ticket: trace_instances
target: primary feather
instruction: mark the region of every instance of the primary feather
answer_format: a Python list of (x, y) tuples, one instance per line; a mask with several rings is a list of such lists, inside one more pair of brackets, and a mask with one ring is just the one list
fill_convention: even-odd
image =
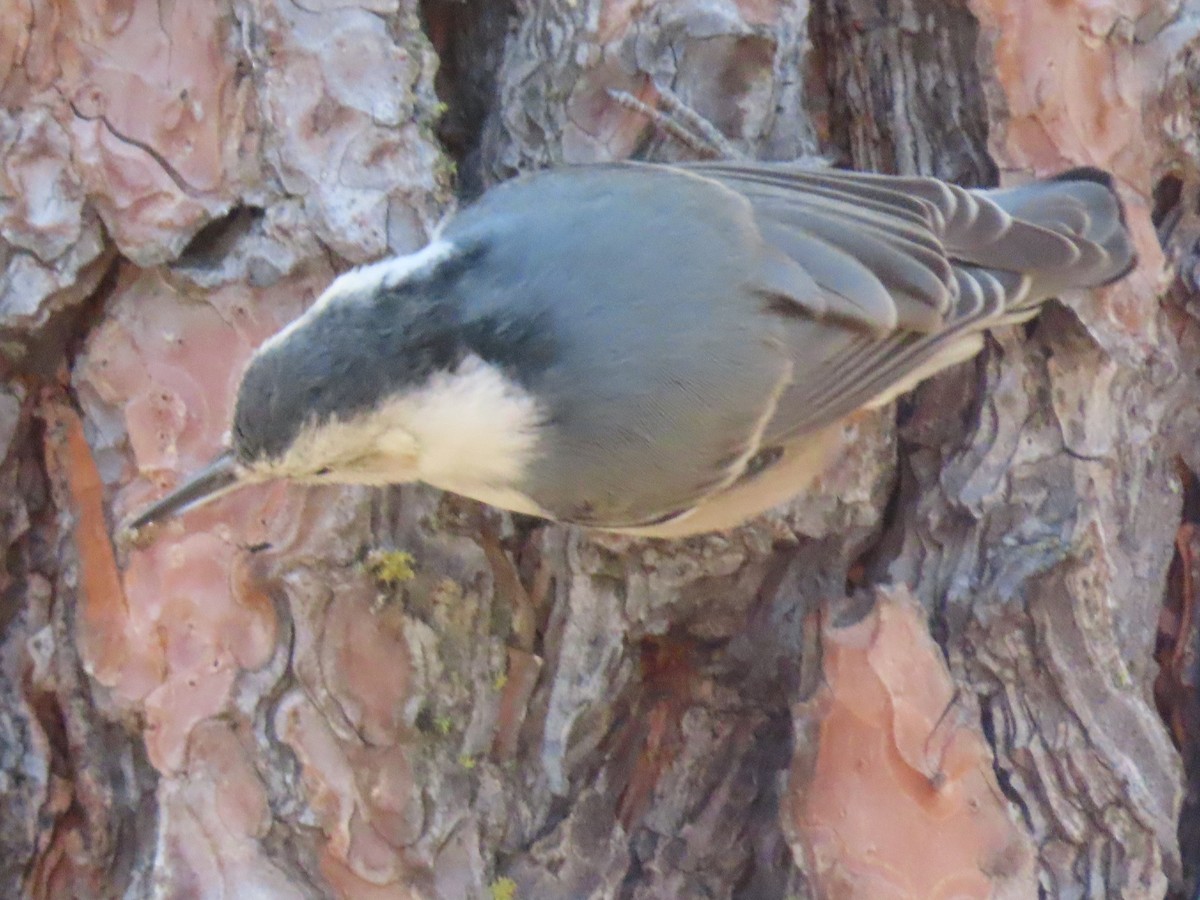
[[(894, 305), (877, 318), (847, 318), (864, 329), (828, 329), (815, 341), (812, 322), (802, 321), (792, 328), (793, 355), (811, 361), (815, 343), (823, 348), (815, 365), (800, 365), (763, 437), (768, 444), (812, 431), (860, 407), (885, 402), (937, 370), (971, 355), (983, 329), (1027, 318), (1045, 300), (1068, 288), (1097, 286), (1123, 276), (1136, 260), (1125, 226), (1121, 207), (1105, 174), (1086, 168), (1010, 190), (970, 190), (928, 178), (897, 178), (869, 174), (809, 171), (786, 165), (709, 163), (689, 166), (749, 197), (765, 239), (786, 251), (815, 234), (858, 263), (852, 271), (818, 262), (827, 275), (817, 279), (824, 291), (837, 295), (853, 291), (868, 270), (872, 300), (883, 292)], [(811, 272), (813, 257), (792, 254), (794, 259)], [(886, 254), (871, 245), (887, 241)]]

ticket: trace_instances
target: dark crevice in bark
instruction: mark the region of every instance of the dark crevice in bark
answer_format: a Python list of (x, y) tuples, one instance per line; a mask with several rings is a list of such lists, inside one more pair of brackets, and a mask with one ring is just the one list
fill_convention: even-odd
[(32, 589), (32, 583), (46, 578), (41, 570), (50, 554), (38, 546), (45, 541), (40, 529), (29, 527), (46, 516), (46, 487), (34, 449), (37, 432), (26, 404), (12, 438), (12, 447), (0, 470), (2, 534), (6, 547), (0, 602), (0, 778), (5, 782), (4, 799), (0, 806), (0, 895), (19, 897), (40, 841), (46, 838), (37, 826), (54, 814), (47, 808), (51, 779), (64, 771), (65, 737), (62, 715), (57, 703), (43, 704), (31, 689), (23, 652), (46, 619), (45, 597)]
[[(641, 897), (655, 885), (661, 897), (668, 884), (686, 884), (693, 891), (729, 884), (736, 899), (784, 900), (798, 875), (780, 825), (781, 789), (793, 749), (790, 704), (795, 695), (798, 636), (779, 626), (785, 621), (801, 622), (805, 602), (800, 593), (781, 585), (792, 555), (782, 552), (765, 573), (758, 601), (748, 613), (748, 623), (732, 640), (703, 641), (682, 631), (673, 638), (644, 640), (641, 655), (645, 672), (627, 721), (641, 736), (634, 746), (614, 732), (614, 737), (625, 746), (626, 763), (614, 758), (613, 766), (629, 775), (615, 814), (629, 833), (630, 862), (622, 896)], [(689, 799), (695, 817), (703, 822), (714, 802), (723, 805), (726, 818), (708, 843), (693, 843), (681, 835), (660, 833), (651, 817), (662, 803), (656, 792), (675, 782), (678, 766), (700, 781)], [(701, 711), (714, 719), (739, 723), (711, 751), (698, 758), (687, 753), (684, 719)], [(667, 875), (679, 866), (679, 853), (696, 856), (691, 875)], [(717, 707), (705, 696), (712, 684), (724, 699)], [(731, 804), (717, 798), (729, 789), (739, 798)], [(755, 659), (748, 657), (753, 643)]]
[(457, 191), (462, 199), (469, 200), (479, 195), (488, 185), (481, 158), (483, 135), (488, 118), (496, 114), (497, 102), (496, 75), (500, 67), (515, 10), (513, 0), (420, 0), (423, 26), (440, 60), (434, 88), (446, 109), (436, 129), (438, 138), (457, 167), (458, 178)]
[(754, 751), (746, 762), (747, 771), (758, 774), (757, 791), (747, 811), (746, 821), (751, 826), (746, 836), (751, 853), (744, 875), (734, 886), (731, 896), (732, 900), (758, 900), (762, 898), (778, 898), (782, 900), (794, 896), (790, 889), (799, 874), (786, 838), (779, 826), (783, 812), (781, 808), (786, 779), (779, 776), (787, 772), (793, 745), (793, 734), (790, 711), (784, 703), (772, 711), (768, 719), (758, 731)]
[[(49, 312), (45, 321), (32, 328), (0, 325), (0, 344), (3, 348), (0, 358), (0, 374), (7, 382), (19, 378), (32, 382), (55, 381), (65, 367), (69, 368), (93, 327), (103, 316), (106, 304), (116, 284), (120, 258), (110, 251), (94, 262), (96, 281), (91, 290), (78, 301), (66, 303), (57, 309), (48, 303)], [(85, 275), (80, 281), (88, 281)]]
[(1174, 555), (1168, 573), (1163, 612), (1160, 621), (1155, 657), (1160, 668), (1155, 683), (1155, 698), (1158, 709), (1182, 757), (1188, 786), (1180, 814), (1178, 833), (1183, 867), (1183, 889), (1177, 896), (1193, 896), (1200, 878), (1200, 695), (1195, 688), (1200, 681), (1200, 608), (1197, 604), (1200, 592), (1200, 479), (1179, 459), (1177, 465), (1183, 496), (1183, 506)]
[(84, 873), (113, 896), (146, 897), (151, 889), (140, 880), (147, 867), (138, 864), (152, 856), (157, 822), (155, 795), (157, 778), (146, 757), (143, 742), (120, 723), (109, 721), (77, 649), (75, 616), (82, 582), (63, 499), (51, 481), (43, 454), (47, 428), (37, 411), (49, 391), (73, 403), (63, 379), (95, 326), (101, 321), (118, 279), (121, 258), (110, 247), (81, 273), (78, 284), (91, 290), (45, 303), (45, 319), (25, 327), (11, 323), (0, 329), (0, 339), (5, 345), (5, 395), (21, 401), (14, 421), (4, 421), (0, 465), (0, 532), (4, 545), (0, 590), (0, 777), (8, 783), (0, 810), (0, 856), (12, 864), (0, 866), (0, 895), (79, 896), (80, 884), (61, 882), (57, 857), (74, 844), (75, 862), (62, 868)]
[[(60, 362), (65, 364), (68, 369), (73, 368), (75, 360), (82, 351), (88, 337), (96, 326), (103, 320), (110, 299), (116, 290), (118, 279), (124, 259), (114, 254), (109, 260), (96, 286), (78, 307), (65, 311), (42, 332), (43, 342), (42, 349), (47, 355), (40, 360), (38, 371), (48, 373), (51, 366)], [(62, 359), (56, 359), (54, 351), (61, 349)]]
[[(993, 773), (1001, 790), (1007, 799), (1020, 814), (1021, 820), (1027, 829), (1033, 830), (1033, 824), (1028, 806), (1020, 791), (1014, 786), (1010, 772), (995, 758), (992, 765)], [(990, 697), (980, 697), (980, 722), (983, 735), (988, 744), (993, 747), (998, 746), (999, 737), (996, 732), (997, 726)]]
[(824, 112), (816, 123), (831, 154), (858, 169), (907, 174), (929, 174), (970, 186), (996, 184), (998, 171), (987, 152), (987, 115), (977, 59), (978, 23), (961, 0), (815, 0), (810, 16), (810, 32), (814, 48), (811, 106)]
[(220, 266), (233, 250), (238, 241), (249, 233), (266, 216), (266, 210), (260, 207), (239, 205), (232, 208), (224, 215), (209, 222), (198, 231), (179, 254), (173, 266), (180, 269), (210, 269)]
[(1152, 194), (1153, 200), (1152, 221), (1160, 235), (1161, 240), (1164, 236), (1164, 229), (1168, 228), (1171, 218), (1180, 214), (1182, 210), (1183, 179), (1178, 175), (1170, 173), (1161, 178), (1156, 184)]
[(12, 430), (7, 455), (0, 464), (0, 535), (5, 544), (4, 565), (0, 573), (0, 640), (8, 639), (8, 626), (23, 612), (28, 602), (31, 577), (44, 577), (54, 570), (41, 571), (53, 563), (52, 555), (43, 548), (44, 536), (36, 533), (30, 526), (32, 520), (44, 515), (47, 503), (47, 488), (36, 450), (38, 438), (38, 426), (31, 413), (33, 401), (27, 394)]
[[(42, 489), (32, 495), (43, 498), (39, 506), (29, 509), (32, 526), (27, 536), (31, 577), (43, 579), (44, 591), (34, 590), (27, 580), (23, 594), (27, 607), (21, 612), (46, 640), (48, 653), (39, 683), (25, 682), (21, 687), (28, 707), (48, 745), (48, 760), (59, 789), (57, 802), (51, 790), (42, 800), (46, 807), (59, 803), (53, 827), (40, 834), (38, 850), (27, 855), (21, 890), (39, 896), (84, 896), (92, 885), (104, 885), (106, 896), (149, 897), (153, 886), (146, 882), (147, 860), (153, 858), (158, 823), (157, 792), (158, 774), (150, 764), (142, 738), (123, 723), (106, 718), (100, 688), (87, 672), (76, 641), (83, 578), (67, 515), (60, 511), (70, 506), (36, 448), (44, 447), (46, 423), (31, 416), (23, 447), (28, 456), (22, 468), (26, 478), (36, 478)], [(76, 849), (66, 882), (59, 875), (56, 855), (75, 845)], [(106, 291), (100, 290), (90, 300), (83, 315), (97, 315)]]
[[(1195, 405), (1184, 399), (1171, 443), (1176, 450), (1175, 470), (1182, 495), (1180, 519), (1166, 581), (1154, 656), (1159, 669), (1153, 686), (1157, 708), (1182, 759), (1186, 786), (1177, 829), (1183, 876), (1168, 896), (1173, 900), (1200, 896), (1200, 690), (1200, 566), (1200, 462), (1195, 453)], [(1180, 169), (1166, 172), (1153, 187), (1152, 221), (1159, 241), (1175, 273), (1163, 307), (1172, 322), (1184, 359), (1192, 355), (1200, 337), (1197, 327), (1197, 294), (1200, 284), (1197, 260), (1200, 249), (1200, 190), (1196, 176)], [(1200, 370), (1192, 366), (1182, 373), (1194, 389)]]

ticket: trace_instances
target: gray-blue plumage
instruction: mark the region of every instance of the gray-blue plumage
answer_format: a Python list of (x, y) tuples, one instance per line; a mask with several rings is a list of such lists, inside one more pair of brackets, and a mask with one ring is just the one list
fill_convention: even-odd
[[(286, 477), (380, 483), (395, 472), (560, 520), (604, 528), (671, 534), (731, 525), (802, 488), (822, 458), (807, 445), (858, 409), (880, 404), (915, 382), (978, 351), (982, 329), (1031, 317), (1042, 301), (1068, 288), (1097, 286), (1123, 276), (1136, 262), (1122, 210), (1106, 174), (1089, 169), (1007, 190), (967, 190), (935, 180), (812, 170), (771, 163), (702, 163), (675, 166), (627, 163), (538, 172), (500, 185), (454, 216), (429, 249), (340, 277), (306, 315), (263, 346), (243, 376), (234, 417), (232, 463), (241, 478)], [(473, 422), (455, 420), (454, 402), (481, 421), (479, 443), (463, 454)], [(168, 497), (136, 520), (143, 523), (176, 510)]]
[[(851, 412), (926, 362), (957, 337), (1003, 315), (1011, 301), (1030, 309), (1062, 286), (1100, 284), (1126, 272), (1134, 259), (1111, 189), (1088, 171), (1072, 182), (1044, 182), (1006, 193), (971, 192), (933, 180), (805, 171), (792, 166), (713, 163), (679, 167), (625, 164), (544, 172), (501, 185), (453, 220), (444, 238), (485, 252), (486, 262), (463, 269), (458, 294), (463, 321), (513, 319), (555, 337), (553, 365), (525, 365), (519, 355), (503, 362), (551, 411), (542, 451), (520, 488), (558, 519), (612, 528), (650, 524), (691, 508), (698, 498), (737, 479), (753, 454), (775, 457), (772, 445), (797, 438)], [(1012, 219), (1004, 207), (1032, 214), (1040, 197), (1076, 211), (1075, 230)], [(1081, 267), (1078, 246), (1091, 246), (1092, 231), (1104, 242), (1099, 266)], [(1029, 277), (1022, 297), (1015, 294), (1022, 277)]]
[(463, 272), (457, 288), (461, 320), (530, 323), (554, 337), (553, 363), (529, 365), (519, 354), (497, 360), (541, 401), (548, 415), (537, 458), (520, 488), (558, 519), (591, 524), (632, 525), (676, 513), (726, 479), (752, 447), (753, 438), (791, 366), (785, 346), (785, 318), (772, 308), (777, 298), (753, 282), (766, 248), (755, 226), (750, 203), (716, 182), (664, 167), (623, 165), (561, 170), (503, 184), (457, 217), (443, 232), (444, 240), (481, 251), (485, 262)]

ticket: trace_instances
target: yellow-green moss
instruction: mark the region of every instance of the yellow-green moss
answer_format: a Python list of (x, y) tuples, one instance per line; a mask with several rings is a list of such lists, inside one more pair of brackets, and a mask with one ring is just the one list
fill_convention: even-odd
[(411, 580), (415, 577), (414, 558), (410, 553), (398, 550), (374, 550), (367, 555), (366, 562), (367, 569), (375, 580), (382, 584), (389, 586), (395, 586)]

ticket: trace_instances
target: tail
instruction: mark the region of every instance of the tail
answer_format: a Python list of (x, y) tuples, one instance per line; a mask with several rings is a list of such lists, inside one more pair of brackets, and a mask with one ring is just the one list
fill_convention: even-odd
[[(1136, 254), (1111, 177), (1098, 169), (1081, 168), (1015, 188), (968, 189), (932, 178), (806, 169), (792, 164), (708, 162), (684, 166), (745, 196), (767, 243), (804, 271), (789, 289), (802, 309), (814, 291), (818, 294), (816, 320), (837, 321), (852, 343), (814, 361), (811, 323), (797, 317), (794, 357), (802, 378), (778, 400), (776, 413), (763, 439), (781, 441), (817, 429), (863, 406), (880, 406), (934, 373), (977, 354), (988, 329), (1033, 318), (1042, 303), (1066, 290), (1102, 286), (1123, 277), (1136, 265)], [(764, 282), (779, 291), (779, 272), (772, 269)]]
[(956, 286), (951, 305), (941, 327), (928, 332), (895, 335), (885, 341), (877, 364), (850, 399), (868, 407), (880, 407), (935, 373), (975, 355), (983, 345), (983, 332), (994, 327), (1022, 322), (1034, 317), (1043, 303), (1067, 290), (1097, 287), (1114, 282), (1130, 272), (1138, 262), (1123, 210), (1110, 175), (1096, 168), (1076, 168), (1047, 179), (1012, 188), (968, 190), (929, 179), (908, 179), (904, 185), (909, 193), (933, 205), (933, 225), (946, 254)]
[(1085, 166), (1015, 188), (966, 190), (950, 187), (958, 202), (938, 205), (942, 226), (940, 235), (958, 287), (953, 309), (941, 331), (900, 340), (906, 346), (881, 373), (894, 381), (867, 405), (882, 405), (938, 371), (972, 356), (982, 347), (982, 333), (990, 328), (1023, 322), (1035, 316), (1043, 303), (1067, 290), (1099, 287), (1117, 281), (1135, 268), (1138, 259), (1126, 225), (1125, 212), (1108, 172)]
[(971, 273), (987, 272), (1008, 286), (1020, 278), (1020, 288), (1009, 293), (1005, 319), (1024, 318), (1023, 313), (1031, 314), (1044, 301), (1069, 289), (1100, 287), (1122, 278), (1136, 266), (1137, 257), (1126, 223), (1124, 209), (1108, 172), (1083, 166), (1050, 178), (1013, 188), (971, 191), (977, 200), (997, 206), (1007, 227), (993, 237), (968, 225), (960, 234), (948, 228), (944, 240), (948, 256)]

